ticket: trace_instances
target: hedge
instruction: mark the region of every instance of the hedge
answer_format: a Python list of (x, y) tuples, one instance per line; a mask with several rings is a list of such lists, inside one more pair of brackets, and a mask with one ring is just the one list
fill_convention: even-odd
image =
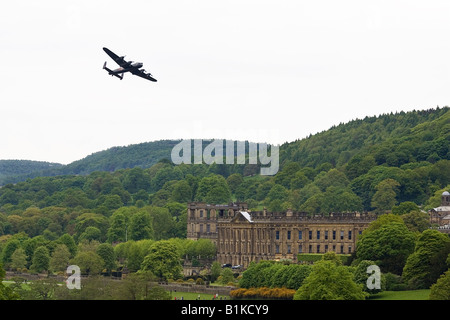
[(259, 288), (248, 288), (250, 289), (241, 288), (234, 290), (230, 291), (230, 297), (237, 300), (244, 299), (257, 299), (280, 300), (292, 300), (296, 290), (284, 288), (273, 288), (261, 287)]

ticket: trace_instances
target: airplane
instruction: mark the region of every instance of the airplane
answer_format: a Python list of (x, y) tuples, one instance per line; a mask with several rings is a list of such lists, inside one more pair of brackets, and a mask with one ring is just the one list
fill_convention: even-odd
[(144, 69), (139, 69), (143, 67), (143, 63), (130, 61), (125, 61), (125, 56), (120, 56), (120, 57), (110, 50), (104, 46), (103, 50), (121, 67), (116, 69), (112, 70), (106, 67), (106, 60), (102, 68), (108, 71), (109, 75), (118, 77), (121, 81), (122, 80), (125, 72), (130, 72), (134, 75), (136, 75), (145, 79), (155, 82), (157, 81), (150, 73), (145, 71)]

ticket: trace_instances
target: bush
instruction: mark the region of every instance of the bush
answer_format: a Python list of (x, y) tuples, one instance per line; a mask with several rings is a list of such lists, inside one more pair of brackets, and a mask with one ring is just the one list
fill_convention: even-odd
[(237, 300), (244, 299), (257, 299), (280, 300), (292, 300), (296, 290), (284, 288), (275, 288), (261, 287), (259, 288), (247, 288), (249, 289), (242, 288), (230, 291), (230, 297)]

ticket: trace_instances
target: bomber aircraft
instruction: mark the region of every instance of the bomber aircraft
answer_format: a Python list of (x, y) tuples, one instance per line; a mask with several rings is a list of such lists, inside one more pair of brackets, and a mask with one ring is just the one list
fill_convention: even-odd
[(112, 70), (106, 67), (106, 61), (102, 68), (108, 71), (109, 75), (118, 77), (121, 81), (122, 80), (125, 72), (130, 72), (133, 74), (151, 81), (155, 82), (157, 81), (150, 73), (143, 69), (139, 69), (143, 67), (143, 63), (139, 62), (128, 61), (124, 60), (125, 56), (120, 56), (120, 57), (110, 50), (105, 47), (103, 49), (120, 67), (116, 69)]

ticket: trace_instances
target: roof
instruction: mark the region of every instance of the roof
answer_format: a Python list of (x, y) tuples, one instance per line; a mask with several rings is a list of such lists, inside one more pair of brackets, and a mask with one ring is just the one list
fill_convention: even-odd
[(442, 194), (443, 196), (447, 196), (450, 195), (450, 193), (448, 191), (444, 191)]
[(437, 212), (450, 212), (450, 206), (439, 206), (441, 207), (437, 207), (432, 210), (435, 210)]
[(253, 222), (249, 213), (244, 211), (240, 211), (241, 215), (245, 217), (249, 222)]

